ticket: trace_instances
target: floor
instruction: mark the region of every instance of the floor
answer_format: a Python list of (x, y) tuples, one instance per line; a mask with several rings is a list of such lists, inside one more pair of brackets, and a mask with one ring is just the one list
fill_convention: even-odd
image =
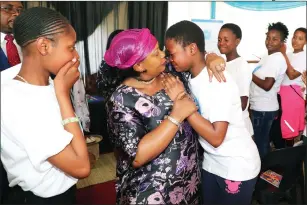
[(116, 160), (114, 156), (114, 152), (106, 154), (101, 154), (95, 164), (92, 168), (90, 176), (84, 179), (78, 181), (77, 186), (77, 188), (83, 188), (88, 186), (105, 182), (116, 179), (115, 172), (116, 174)]
[[(82, 188), (93, 185), (113, 180), (117, 177), (115, 176), (116, 168), (116, 161), (113, 151), (112, 153), (102, 154), (99, 157), (95, 164), (92, 168), (90, 176), (84, 179), (78, 181), (77, 186), (77, 188)], [(255, 200), (251, 203), (254, 205), (258, 204)], [(284, 202), (278, 203), (284, 205), (289, 203)]]

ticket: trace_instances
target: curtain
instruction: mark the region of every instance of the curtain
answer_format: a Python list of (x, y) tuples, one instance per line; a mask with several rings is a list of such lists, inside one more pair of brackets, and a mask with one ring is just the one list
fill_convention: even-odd
[(158, 2), (152, 2), (142, 1), (138, 2), (134, 1), (129, 1), (128, 4), (128, 22), (129, 28), (146, 28), (150, 29), (152, 33), (157, 39), (158, 40), (160, 49), (163, 49), (164, 45), (164, 42), (165, 32), (167, 28), (168, 12), (168, 2), (164, 1)]
[(234, 7), (247, 10), (260, 11), (275, 11), (288, 9), (295, 8), (302, 6), (306, 6), (306, 2), (298, 2), (300, 1), (292, 2), (250, 2), (229, 2), (225, 1), (224, 3)]

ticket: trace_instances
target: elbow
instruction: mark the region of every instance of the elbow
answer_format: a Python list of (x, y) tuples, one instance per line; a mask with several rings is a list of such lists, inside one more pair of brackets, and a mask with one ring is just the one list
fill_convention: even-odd
[(211, 144), (214, 148), (217, 148), (223, 143), (224, 137), (220, 137), (222, 136), (218, 137), (216, 137), (218, 138), (214, 140)]
[(268, 85), (270, 86), (266, 86), (263, 88), (266, 92), (270, 91), (273, 85)]
[(137, 169), (143, 166), (143, 163), (140, 162), (136, 160), (134, 160), (132, 164), (133, 168)]
[(292, 75), (288, 75), (288, 76), (290, 80), (293, 80), (297, 77), (293, 75)]
[(88, 177), (90, 174), (90, 164), (89, 162), (85, 164), (83, 164), (85, 165), (81, 168), (75, 170), (74, 173), (70, 174), (74, 177), (78, 179), (82, 179)]

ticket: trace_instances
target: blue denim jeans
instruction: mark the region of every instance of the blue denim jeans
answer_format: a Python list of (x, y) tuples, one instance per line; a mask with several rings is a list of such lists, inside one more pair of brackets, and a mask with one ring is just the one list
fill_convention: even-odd
[(274, 120), (278, 115), (278, 111), (259, 111), (251, 110), (252, 114), (251, 119), (253, 125), (255, 142), (257, 146), (259, 153), (260, 157), (263, 158), (270, 150), (270, 130), (272, 126), (272, 124)]

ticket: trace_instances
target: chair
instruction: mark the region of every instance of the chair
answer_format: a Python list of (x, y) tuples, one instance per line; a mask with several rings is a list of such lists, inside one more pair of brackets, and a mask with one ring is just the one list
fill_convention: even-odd
[[(303, 162), (306, 156), (307, 144), (298, 146), (295, 147), (285, 148), (273, 151), (263, 158), (262, 162), (261, 169), (258, 180), (256, 184), (255, 189), (254, 196), (257, 201), (262, 204), (277, 204), (281, 199), (285, 199), (291, 204), (297, 204), (298, 197), (297, 196), (297, 185), (300, 185), (301, 193), (301, 200), (304, 205), (305, 198), (304, 200), (305, 192), (304, 184), (303, 167)], [(283, 176), (278, 188), (272, 185), (260, 178), (261, 173), (266, 172), (264, 171), (271, 170)]]

